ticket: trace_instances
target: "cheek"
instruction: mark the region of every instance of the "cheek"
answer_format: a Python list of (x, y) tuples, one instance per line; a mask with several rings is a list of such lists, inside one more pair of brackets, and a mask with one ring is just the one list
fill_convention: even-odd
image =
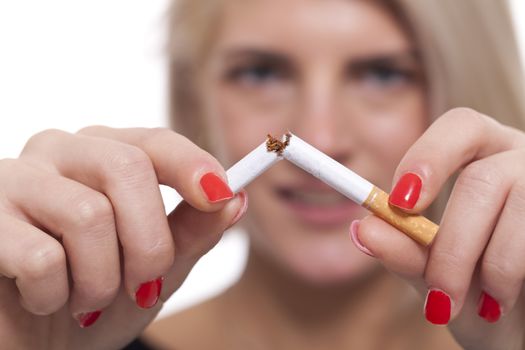
[(362, 131), (363, 147), (367, 149), (370, 156), (370, 160), (375, 168), (374, 174), (383, 174), (382, 178), (378, 180), (378, 185), (383, 187), (387, 190), (394, 172), (401, 159), (410, 147), (421, 135), (428, 125), (426, 107), (423, 97), (418, 95), (406, 103), (391, 110), (372, 117), (370, 121), (366, 123), (366, 127)]

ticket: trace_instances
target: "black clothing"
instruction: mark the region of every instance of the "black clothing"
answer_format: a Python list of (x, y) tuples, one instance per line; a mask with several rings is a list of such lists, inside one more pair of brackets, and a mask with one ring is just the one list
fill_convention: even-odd
[(156, 350), (146, 344), (139, 339), (141, 338), (138, 338), (133, 341), (133, 342), (129, 344), (124, 348), (121, 350)]

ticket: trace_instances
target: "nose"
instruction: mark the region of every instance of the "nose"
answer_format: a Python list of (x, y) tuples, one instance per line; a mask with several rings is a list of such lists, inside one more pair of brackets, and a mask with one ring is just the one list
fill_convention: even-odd
[(293, 119), (293, 124), (291, 130), (306, 141), (331, 157), (342, 163), (348, 162), (352, 156), (355, 148), (355, 140), (353, 139), (349, 116), (344, 113), (342, 106), (340, 88), (336, 76), (325, 69), (318, 69), (317, 72), (311, 74), (303, 79), (300, 90), (297, 106), (294, 111), (295, 115)]

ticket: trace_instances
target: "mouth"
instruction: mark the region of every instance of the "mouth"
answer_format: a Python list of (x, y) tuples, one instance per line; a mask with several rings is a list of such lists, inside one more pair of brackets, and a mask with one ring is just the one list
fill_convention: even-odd
[(329, 187), (319, 186), (312, 184), (311, 186), (291, 187), (280, 187), (276, 189), (276, 195), (278, 199), (291, 214), (294, 218), (304, 224), (318, 226), (336, 226), (344, 224), (348, 224), (351, 220), (359, 215), (362, 208), (352, 201)]
[(277, 191), (279, 196), (286, 201), (292, 203), (309, 207), (317, 207), (328, 208), (341, 205), (343, 203), (348, 201), (348, 199), (339, 193), (334, 191), (324, 191), (305, 189), (279, 188)]

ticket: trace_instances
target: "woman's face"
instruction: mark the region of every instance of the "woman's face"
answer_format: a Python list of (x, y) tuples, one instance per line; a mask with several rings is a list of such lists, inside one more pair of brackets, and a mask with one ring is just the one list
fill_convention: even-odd
[[(332, 0), (231, 0), (226, 2), (220, 26), (203, 71), (203, 97), (208, 125), (215, 137), (213, 141), (227, 166), (232, 164), (265, 140), (267, 133), (279, 136), (289, 130), (383, 189), (389, 191), (394, 170), (404, 153), (426, 127), (426, 104), (420, 66), (411, 39), (392, 15), (384, 8), (372, 1)], [(367, 211), (288, 162), (282, 161), (262, 175), (247, 188), (250, 200), (249, 210), (245, 222), (254, 249), (306, 281), (320, 285), (344, 282), (361, 276), (375, 266), (374, 260), (358, 251), (348, 237), (349, 222), (366, 215)]]

